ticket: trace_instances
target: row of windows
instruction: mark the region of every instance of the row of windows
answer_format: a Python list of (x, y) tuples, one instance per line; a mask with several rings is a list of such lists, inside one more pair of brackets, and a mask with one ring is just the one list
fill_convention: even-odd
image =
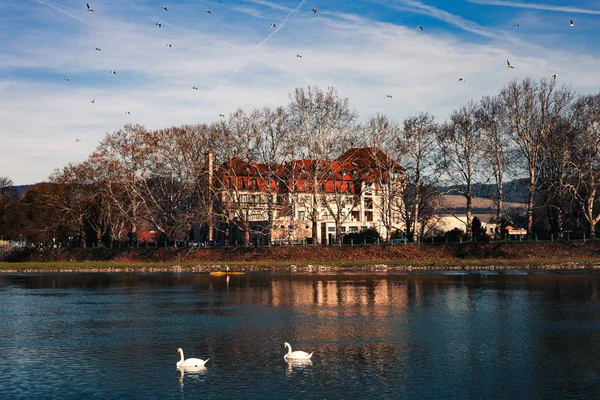
[[(345, 212), (341, 212), (340, 217), (341, 220), (344, 221), (349, 218), (351, 218), (350, 221), (359, 221), (361, 220), (359, 211), (352, 211), (351, 214)], [(334, 219), (334, 215), (325, 210), (320, 216), (320, 220)], [(372, 222), (374, 217), (373, 211), (365, 211), (364, 216), (365, 221)], [(305, 220), (307, 216), (306, 211), (299, 211), (297, 217), (298, 220)]]

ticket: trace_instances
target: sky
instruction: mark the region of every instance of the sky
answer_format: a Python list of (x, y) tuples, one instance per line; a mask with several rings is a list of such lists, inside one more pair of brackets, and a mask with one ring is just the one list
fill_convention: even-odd
[[(55, 168), (85, 160), (106, 135), (130, 123), (139, 123), (150, 129), (200, 123), (211, 123), (239, 108), (249, 113), (256, 108), (287, 105), (294, 88), (317, 85), (323, 89), (334, 87), (340, 96), (347, 97), (362, 122), (379, 113), (398, 121), (426, 110), (442, 123), (454, 108), (487, 95), (495, 95), (514, 78), (549, 78), (558, 73), (558, 84), (570, 85), (578, 94), (600, 93), (600, 5), (596, 0), (541, 1), (477, 0), (282, 0), (88, 0), (93, 12), (88, 11), (84, 0), (6, 0), (0, 18), (0, 142), (0, 177), (9, 177), (16, 186), (46, 181)], [(507, 69), (507, 59), (515, 68)]]

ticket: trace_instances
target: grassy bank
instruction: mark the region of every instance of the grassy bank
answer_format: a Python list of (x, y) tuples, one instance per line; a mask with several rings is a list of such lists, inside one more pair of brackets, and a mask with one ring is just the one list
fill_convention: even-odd
[(273, 271), (412, 270), (511, 269), (569, 269), (596, 268), (600, 266), (600, 242), (511, 242), (428, 245), (372, 246), (316, 246), (270, 247), (198, 248), (149, 248), (115, 249), (107, 248), (85, 249), (33, 249), (17, 250), (3, 256), (4, 261), (0, 263), (0, 271), (7, 272), (156, 272), (163, 271), (186, 272), (206, 272), (223, 270), (228, 267), (233, 270), (246, 271)]

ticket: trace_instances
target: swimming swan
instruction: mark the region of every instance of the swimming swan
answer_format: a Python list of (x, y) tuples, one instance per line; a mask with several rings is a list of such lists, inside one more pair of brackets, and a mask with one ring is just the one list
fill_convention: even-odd
[(196, 358), (192, 358), (184, 359), (184, 354), (182, 349), (178, 348), (176, 353), (180, 353), (181, 357), (179, 362), (176, 363), (176, 367), (180, 368), (189, 367), (200, 367), (204, 366), (209, 359), (204, 360)]
[(312, 357), (313, 353), (309, 354), (303, 351), (292, 351), (292, 347), (289, 343), (285, 342), (284, 344), (284, 348), (286, 348), (287, 346), (288, 352), (284, 356), (284, 360), (296, 360), (305, 359), (303, 360), (309, 359)]

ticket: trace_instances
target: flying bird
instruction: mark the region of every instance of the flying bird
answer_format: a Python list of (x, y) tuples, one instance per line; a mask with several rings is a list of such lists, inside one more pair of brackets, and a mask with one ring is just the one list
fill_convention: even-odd
[(312, 14), (316, 14), (317, 10), (316, 8), (312, 8), (312, 10), (310, 10), (314, 13)]
[(208, 9), (204, 11), (207, 12), (205, 13), (212, 14), (210, 10), (209, 11)]
[(81, 139), (76, 138), (76, 144), (78, 141), (79, 143)]
[(154, 24), (160, 28), (162, 25), (162, 24), (163, 23), (157, 22), (158, 23)]
[(465, 77), (461, 77), (457, 80), (460, 81), (466, 81), (466, 78)]
[(573, 27), (574, 25), (574, 24), (573, 20), (570, 20), (570, 22), (569, 27)]
[(557, 75), (556, 73), (552, 75), (553, 79), (556, 80), (558, 76), (558, 73)]
[(97, 51), (101, 51), (101, 48), (95, 47), (96, 52)]
[(224, 114), (220, 114), (219, 113), (220, 117), (225, 117), (225, 115)]
[(173, 46), (169, 43), (165, 46), (170, 48)]
[(277, 26), (273, 23), (271, 23), (270, 25), (271, 27), (275, 27)]
[(167, 6), (162, 5), (164, 6), (160, 7), (162, 8), (166, 11), (168, 11)]
[(90, 101), (92, 102), (90, 103), (95, 103), (95, 99), (94, 99)]
[(95, 12), (94, 11), (87, 2), (86, 4), (87, 8), (87, 11), (91, 12)]
[(514, 27), (519, 27), (520, 26), (517, 22), (516, 24), (515, 22)]
[(116, 71), (115, 70), (111, 70), (110, 74), (115, 75), (116, 73)]
[(65, 81), (69, 82), (70, 81), (69, 78), (65, 77), (67, 78), (64, 78), (64, 82)]
[(387, 97), (389, 98), (393, 98), (391, 94), (390, 96), (388, 93)]
[(128, 111), (124, 112), (129, 115), (132, 114)]
[(302, 58), (302, 55), (298, 54), (295, 56), (298, 58)]
[(507, 68), (514, 68), (510, 63), (508, 59), (507, 62)]
[(417, 28), (421, 30), (422, 32), (423, 30), (423, 29), (422, 25), (418, 25)]
[(198, 87), (194, 86), (192, 86), (193, 91), (194, 90), (198, 90)]

